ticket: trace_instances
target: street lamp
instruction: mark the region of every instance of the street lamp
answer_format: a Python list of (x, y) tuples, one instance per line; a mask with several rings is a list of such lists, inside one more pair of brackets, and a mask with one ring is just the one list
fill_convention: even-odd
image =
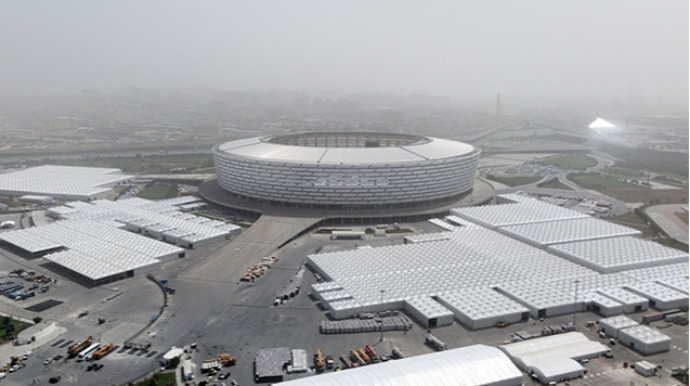
[(575, 295), (574, 302), (573, 321), (573, 326), (575, 329), (576, 323), (577, 301), (578, 299), (578, 287), (580, 282), (579, 280), (575, 280)]
[(384, 304), (383, 299), (384, 301), (384, 296), (385, 290), (381, 289), (380, 291), (381, 295), (381, 304), (382, 310), (380, 314), (379, 313), (380, 327), (380, 342), (383, 342), (383, 328), (382, 311), (383, 313), (385, 307)]

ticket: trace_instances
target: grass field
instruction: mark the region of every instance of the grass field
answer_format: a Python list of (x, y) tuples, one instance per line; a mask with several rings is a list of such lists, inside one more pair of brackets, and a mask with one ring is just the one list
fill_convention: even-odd
[(575, 175), (568, 178), (575, 183), (586, 189), (599, 190), (611, 189), (609, 190), (648, 190), (646, 187), (621, 181), (592, 175)]
[(533, 139), (537, 139), (554, 141), (570, 143), (581, 144), (587, 141), (587, 138), (573, 136), (565, 134), (555, 133), (549, 133), (551, 134), (540, 135), (532, 137)]
[(538, 176), (524, 177), (508, 177), (500, 178), (495, 176), (491, 178), (488, 178), (492, 180), (503, 184), (511, 187), (520, 186), (533, 183), (538, 181), (543, 178)]
[(613, 176), (628, 179), (632, 179), (646, 177), (646, 173), (636, 170), (620, 168), (607, 168), (609, 167), (598, 170), (601, 172)]
[(152, 199), (150, 200), (160, 199), (171, 198), (179, 196), (179, 189), (173, 186), (158, 184), (152, 184), (140, 192), (137, 196), (146, 199)]
[(31, 324), (23, 322), (13, 319), (9, 317), (0, 317), (0, 340), (5, 341), (12, 340), (18, 333), (27, 328), (31, 326)]
[(651, 170), (661, 174), (667, 174), (671, 177), (688, 179), (688, 157), (687, 153), (664, 152), (650, 149), (638, 148), (629, 148), (605, 143), (598, 150), (603, 152), (625, 160), (622, 162), (616, 162), (615, 165), (625, 168), (632, 169), (636, 169)]
[(570, 190), (574, 190), (569, 187), (561, 182), (560, 181), (557, 177), (542, 183), (538, 184), (537, 187), (547, 189), (553, 189)]
[(558, 157), (547, 159), (537, 162), (543, 165), (553, 165), (565, 169), (571, 169), (584, 170), (590, 167), (597, 165), (597, 161), (590, 158), (585, 157), (578, 155), (567, 155)]
[(135, 386), (175, 386), (176, 384), (175, 377), (175, 373), (160, 373), (156, 374), (156, 379), (152, 378), (139, 383)]

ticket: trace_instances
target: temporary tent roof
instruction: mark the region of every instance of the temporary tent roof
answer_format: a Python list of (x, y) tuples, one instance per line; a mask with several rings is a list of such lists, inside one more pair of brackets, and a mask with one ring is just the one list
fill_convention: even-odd
[(519, 367), (528, 372), (532, 366), (537, 366), (543, 368), (543, 364), (547, 363), (553, 360), (572, 359), (576, 360), (598, 356), (606, 352), (608, 348), (600, 343), (590, 340), (581, 333), (575, 332), (560, 334), (531, 339), (523, 341), (500, 346), (499, 348), (508, 354)]
[(586, 240), (605, 239), (622, 236), (640, 236), (641, 232), (635, 229), (593, 218), (583, 218), (566, 221), (555, 221), (507, 226), (500, 228), (498, 231), (532, 244), (542, 246)]
[[(603, 273), (608, 273), (682, 262), (688, 262), (688, 253), (645, 240), (633, 237), (620, 237), (610, 239), (576, 242), (549, 246), (548, 250), (574, 262), (596, 270)], [(684, 271), (687, 272), (687, 263)]]
[(493, 228), (521, 224), (526, 224), (569, 219), (588, 218), (587, 215), (576, 211), (545, 203), (536, 200), (528, 201), (530, 200), (519, 203), (499, 205), (492, 205), (469, 207), (457, 208), (451, 210), (451, 214), (486, 227)]
[(364, 386), (368, 385), (385, 386), (411, 386), (424, 385), (447, 386), (519, 386), (522, 382), (522, 374), (499, 349), (482, 345), (475, 345), (381, 363), (374, 366), (366, 366), (351, 370), (324, 374), (314, 377), (308, 377), (281, 383), (287, 386)]

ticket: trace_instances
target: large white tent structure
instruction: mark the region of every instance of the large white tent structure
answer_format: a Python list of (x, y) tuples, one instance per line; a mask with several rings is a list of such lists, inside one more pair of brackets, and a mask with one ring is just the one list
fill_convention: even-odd
[[(50, 216), (59, 219), (51, 224), (0, 234), (0, 244), (28, 257), (43, 257), (67, 276), (90, 286), (96, 286), (159, 269), (163, 262), (186, 256), (183, 247), (193, 247), (222, 240), (241, 231), (238, 226), (208, 219), (201, 222), (195, 220), (197, 216), (181, 212), (178, 205), (199, 200), (193, 197), (181, 197), (157, 202), (136, 198), (116, 202), (99, 200), (92, 203), (72, 202), (48, 210)], [(165, 238), (161, 229), (171, 232), (177, 230), (183, 236), (174, 240)]]
[(286, 386), (412, 386), (423, 385), (446, 386), (518, 386), (522, 384), (522, 374), (504, 353), (496, 348), (483, 345), (476, 345), (402, 359), (380, 363), (374, 366), (366, 366), (350, 370), (323, 374), (279, 383)]
[(89, 200), (106, 197), (113, 193), (112, 187), (133, 180), (135, 176), (123, 174), (120, 169), (45, 165), (0, 175), (0, 195), (12, 196), (35, 195), (49, 196), (61, 200)]

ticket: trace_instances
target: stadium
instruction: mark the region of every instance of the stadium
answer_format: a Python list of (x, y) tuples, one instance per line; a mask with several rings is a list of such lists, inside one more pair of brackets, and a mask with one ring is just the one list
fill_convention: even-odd
[[(366, 211), (396, 210), (401, 213), (418, 210), (429, 210), (447, 205), (466, 206), (459, 202), (475, 190), (475, 176), (480, 153), (479, 149), (465, 143), (417, 135), (370, 132), (311, 132), (287, 134), (239, 140), (217, 145), (212, 149), (217, 178), (211, 181), (225, 194), (220, 199), (202, 186), (200, 193), (209, 201), (232, 207), (234, 201), (242, 201), (242, 207), (257, 208), (263, 206), (307, 210), (350, 211), (366, 217)], [(492, 188), (481, 187), (489, 191), (484, 200), (492, 198)]]

